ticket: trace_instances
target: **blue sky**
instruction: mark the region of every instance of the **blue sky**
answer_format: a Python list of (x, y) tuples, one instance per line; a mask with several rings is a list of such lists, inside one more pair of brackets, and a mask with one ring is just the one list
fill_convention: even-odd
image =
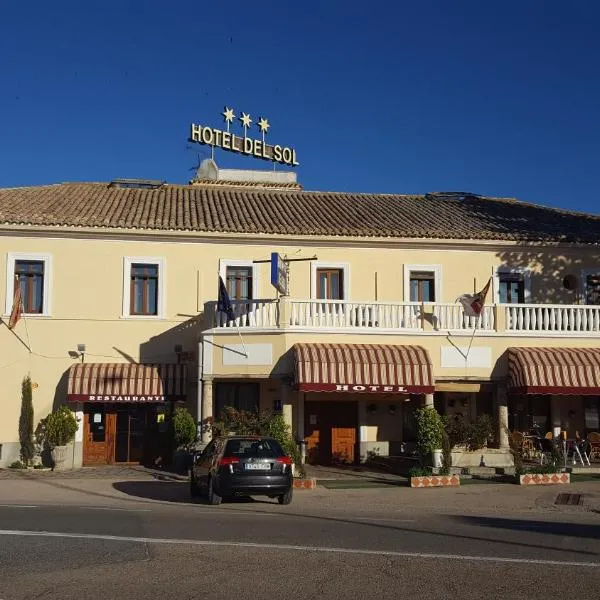
[[(405, 2), (399, 0), (356, 2), (351, 0), (253, 1), (236, 0), (54, 1), (5, 0), (0, 8), (0, 186), (32, 185), (65, 181), (106, 181), (120, 177), (164, 179), (170, 182), (187, 182), (198, 159), (208, 155), (206, 148), (186, 143), (191, 121), (221, 128), (223, 105), (270, 119), (269, 141), (295, 147), (299, 158), (298, 177), (306, 189), (399, 193), (458, 190), (520, 199), (598, 213), (595, 195), (600, 186), (600, 35), (600, 3), (594, 1), (558, 2), (551, 0), (486, 2), (465, 0)], [(217, 151), (216, 160), (221, 167), (269, 168), (263, 161)]]

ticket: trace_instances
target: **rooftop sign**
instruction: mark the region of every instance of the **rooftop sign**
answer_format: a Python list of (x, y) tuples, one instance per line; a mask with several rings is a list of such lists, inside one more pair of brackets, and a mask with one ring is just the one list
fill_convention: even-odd
[(207, 145), (238, 153), (252, 156), (277, 163), (293, 166), (298, 166), (296, 150), (290, 147), (267, 144), (265, 140), (270, 125), (267, 119), (261, 116), (256, 124), (262, 134), (262, 140), (248, 137), (248, 130), (251, 126), (252, 120), (249, 114), (242, 112), (239, 118), (244, 130), (243, 136), (230, 132), (230, 126), (236, 118), (232, 108), (226, 107), (222, 114), (226, 125), (226, 131), (193, 123), (192, 122), (189, 141)]

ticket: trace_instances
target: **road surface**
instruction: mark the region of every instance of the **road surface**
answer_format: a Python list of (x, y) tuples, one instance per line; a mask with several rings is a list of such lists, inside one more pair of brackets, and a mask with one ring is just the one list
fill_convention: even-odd
[(436, 490), (422, 490), (422, 505), (407, 511), (402, 507), (370, 510), (368, 501), (387, 493), (393, 499), (394, 490), (361, 490), (362, 502), (336, 508), (330, 501), (325, 508), (310, 499), (309, 492), (297, 493), (294, 503), (284, 508), (271, 500), (237, 501), (214, 507), (186, 501), (185, 483), (169, 483), (169, 489), (176, 489), (175, 502), (108, 500), (97, 494), (78, 504), (65, 488), (65, 503), (46, 503), (42, 497), (27, 503), (5, 502), (0, 506), (0, 599), (52, 598), (85, 600), (103, 598), (136, 599), (160, 596), (161, 600), (193, 598), (473, 598), (542, 598), (597, 599), (600, 595), (600, 518), (597, 513), (580, 511), (536, 512), (530, 515), (477, 512), (427, 512), (427, 496)]

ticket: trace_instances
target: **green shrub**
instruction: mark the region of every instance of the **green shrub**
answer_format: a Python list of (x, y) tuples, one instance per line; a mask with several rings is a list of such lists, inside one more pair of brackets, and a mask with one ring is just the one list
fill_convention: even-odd
[(504, 426), (504, 431), (508, 438), (509, 446), (510, 451), (513, 458), (516, 478), (518, 479), (520, 475), (524, 473), (523, 457), (523, 453), (522, 449), (521, 444), (515, 442), (510, 432), (506, 426)]
[(422, 458), (430, 457), (434, 450), (441, 449), (444, 427), (442, 418), (436, 410), (432, 407), (422, 407), (415, 410), (416, 431), (417, 451)]
[(211, 422), (207, 424), (212, 430), (213, 436), (222, 436), (231, 434), (242, 435), (263, 435), (271, 437), (277, 440), (286, 454), (291, 457), (300, 474), (304, 474), (300, 451), (292, 435), (290, 427), (286, 423), (282, 414), (268, 411), (258, 411), (260, 412), (238, 410), (232, 407), (224, 407), (220, 420)]
[(21, 461), (17, 460), (17, 461), (12, 462), (9, 466), (10, 469), (24, 469), (27, 467)]
[(553, 474), (561, 472), (561, 468), (553, 465), (539, 465), (525, 468), (521, 474)]
[(431, 467), (421, 467), (423, 466), (415, 467), (417, 466), (413, 467), (409, 470), (409, 477), (417, 477), (428, 476), (432, 475), (432, 471)]
[(26, 376), (22, 381), (21, 396), (21, 411), (19, 421), (19, 429), (20, 455), (22, 463), (27, 467), (31, 463), (35, 455), (35, 451), (33, 435), (34, 433), (33, 426), (34, 414), (32, 400), (32, 387), (30, 377)]
[(494, 436), (494, 425), (489, 415), (485, 414), (478, 416), (474, 423), (469, 423), (462, 419), (447, 419), (445, 423), (445, 428), (449, 438), (451, 447), (460, 446), (464, 446), (467, 450), (472, 451), (478, 450), (484, 447)]
[(175, 442), (178, 448), (186, 450), (195, 442), (197, 435), (197, 428), (195, 419), (187, 409), (182, 407), (179, 407), (175, 409), (172, 421), (173, 427), (173, 433)]
[(450, 439), (446, 431), (444, 429), (442, 437), (442, 466), (440, 470), (440, 474), (445, 475), (449, 475), (452, 465), (452, 455), (451, 457), (452, 448), (450, 443)]
[(66, 406), (62, 406), (40, 421), (36, 429), (36, 443), (42, 447), (46, 445), (51, 449), (57, 446), (62, 446), (66, 445), (74, 440), (78, 425), (74, 415)]
[(475, 422), (470, 426), (470, 434), (468, 448), (471, 450), (477, 450), (482, 448), (494, 438), (494, 425), (490, 416), (486, 414), (482, 414), (476, 418)]

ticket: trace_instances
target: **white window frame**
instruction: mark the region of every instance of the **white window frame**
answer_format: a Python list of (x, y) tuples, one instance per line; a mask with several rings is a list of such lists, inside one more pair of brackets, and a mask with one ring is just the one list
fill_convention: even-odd
[(587, 293), (587, 275), (600, 275), (600, 269), (596, 268), (586, 268), (581, 270), (581, 278), (579, 288), (578, 290), (575, 290), (576, 296), (580, 296), (580, 302), (586, 305)]
[[(126, 256), (123, 260), (123, 293), (122, 318), (126, 319), (145, 320), (157, 320), (165, 318), (166, 310), (166, 260), (162, 257), (134, 256)], [(130, 315), (130, 303), (131, 299), (130, 295), (131, 287), (131, 270), (132, 264), (145, 264), (158, 266), (158, 286), (157, 315)]]
[(521, 267), (500, 267), (495, 270), (494, 277), (494, 303), (501, 304), (500, 299), (500, 276), (507, 274), (517, 274), (523, 276), (524, 290), (524, 303), (531, 303), (531, 273), (529, 269)]
[(442, 265), (436, 264), (405, 264), (403, 273), (404, 285), (404, 302), (410, 302), (410, 278), (411, 272), (431, 272), (434, 276), (434, 288), (435, 302), (437, 303), (442, 302), (442, 276), (443, 270)]
[[(260, 299), (259, 292), (260, 289), (259, 284), (259, 273), (258, 264), (255, 264), (252, 260), (240, 259), (220, 259), (219, 264), (219, 274), (227, 289), (227, 282), (226, 273), (228, 267), (247, 267), (252, 269), (252, 300)], [(232, 301), (236, 301), (233, 298)]]
[(51, 317), (52, 282), (52, 255), (44, 253), (17, 253), (7, 253), (6, 286), (5, 306), (4, 317), (11, 314), (14, 296), (14, 287), (15, 265), (16, 261), (24, 260), (27, 261), (39, 261), (44, 263), (43, 298), (42, 313), (22, 313), (31, 318), (42, 317)]
[(350, 264), (346, 262), (313, 261), (312, 261), (311, 262), (311, 289), (310, 291), (311, 299), (317, 299), (318, 290), (317, 273), (318, 269), (338, 269), (342, 271), (342, 283), (344, 295), (344, 299), (338, 300), (341, 302), (350, 300)]

